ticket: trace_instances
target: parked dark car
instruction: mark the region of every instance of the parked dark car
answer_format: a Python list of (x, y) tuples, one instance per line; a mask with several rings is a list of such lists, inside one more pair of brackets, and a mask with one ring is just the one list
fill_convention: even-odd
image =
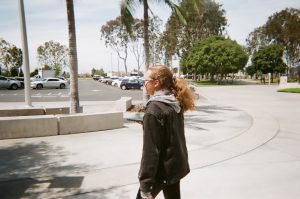
[(122, 90), (131, 89), (143, 89), (143, 82), (137, 79), (126, 79), (122, 80), (122, 81), (120, 85), (120, 87)]

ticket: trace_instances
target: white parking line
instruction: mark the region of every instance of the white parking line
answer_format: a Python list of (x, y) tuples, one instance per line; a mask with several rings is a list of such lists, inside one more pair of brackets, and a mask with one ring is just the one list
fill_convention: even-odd
[(48, 95), (52, 95), (51, 91), (50, 93), (46, 94)]
[(51, 98), (54, 97), (58, 97), (56, 96), (51, 95), (47, 95), (45, 96), (41, 96), (43, 97), (47, 97)]
[(98, 92), (102, 90), (100, 90), (91, 90), (94, 92)]

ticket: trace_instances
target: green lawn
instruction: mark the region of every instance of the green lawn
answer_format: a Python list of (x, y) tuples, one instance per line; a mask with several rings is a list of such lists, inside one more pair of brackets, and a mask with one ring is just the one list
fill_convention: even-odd
[(283, 92), (296, 93), (300, 93), (300, 88), (287, 88), (285, 89), (279, 89), (278, 92)]
[(235, 82), (231, 83), (233, 82), (231, 81), (232, 80), (219, 82), (215, 81), (199, 81), (189, 80), (187, 81), (195, 85), (196, 86), (204, 87), (213, 86), (233, 86), (240, 85)]

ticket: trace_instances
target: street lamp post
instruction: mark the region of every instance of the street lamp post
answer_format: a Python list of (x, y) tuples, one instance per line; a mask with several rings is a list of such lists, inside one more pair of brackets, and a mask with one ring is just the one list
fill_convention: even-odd
[(19, 12), (20, 16), (21, 32), (22, 39), (23, 55), (24, 73), (24, 85), (25, 99), (25, 103), (27, 107), (32, 107), (31, 97), (30, 92), (30, 73), (29, 62), (28, 49), (27, 40), (26, 25), (24, 9), (24, 5), (23, 0), (19, 0)]

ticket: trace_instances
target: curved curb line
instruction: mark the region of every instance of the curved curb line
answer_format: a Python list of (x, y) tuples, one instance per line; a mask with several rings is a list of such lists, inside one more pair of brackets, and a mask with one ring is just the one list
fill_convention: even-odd
[(190, 159), (191, 169), (198, 169), (209, 166), (217, 164), (231, 159), (242, 155), (254, 150), (268, 142), (272, 139), (279, 133), (280, 127), (278, 121), (268, 114), (256, 111), (249, 110), (247, 111), (253, 118), (253, 124), (250, 129), (241, 135), (222, 143), (205, 148), (200, 150), (194, 151), (189, 152)]

